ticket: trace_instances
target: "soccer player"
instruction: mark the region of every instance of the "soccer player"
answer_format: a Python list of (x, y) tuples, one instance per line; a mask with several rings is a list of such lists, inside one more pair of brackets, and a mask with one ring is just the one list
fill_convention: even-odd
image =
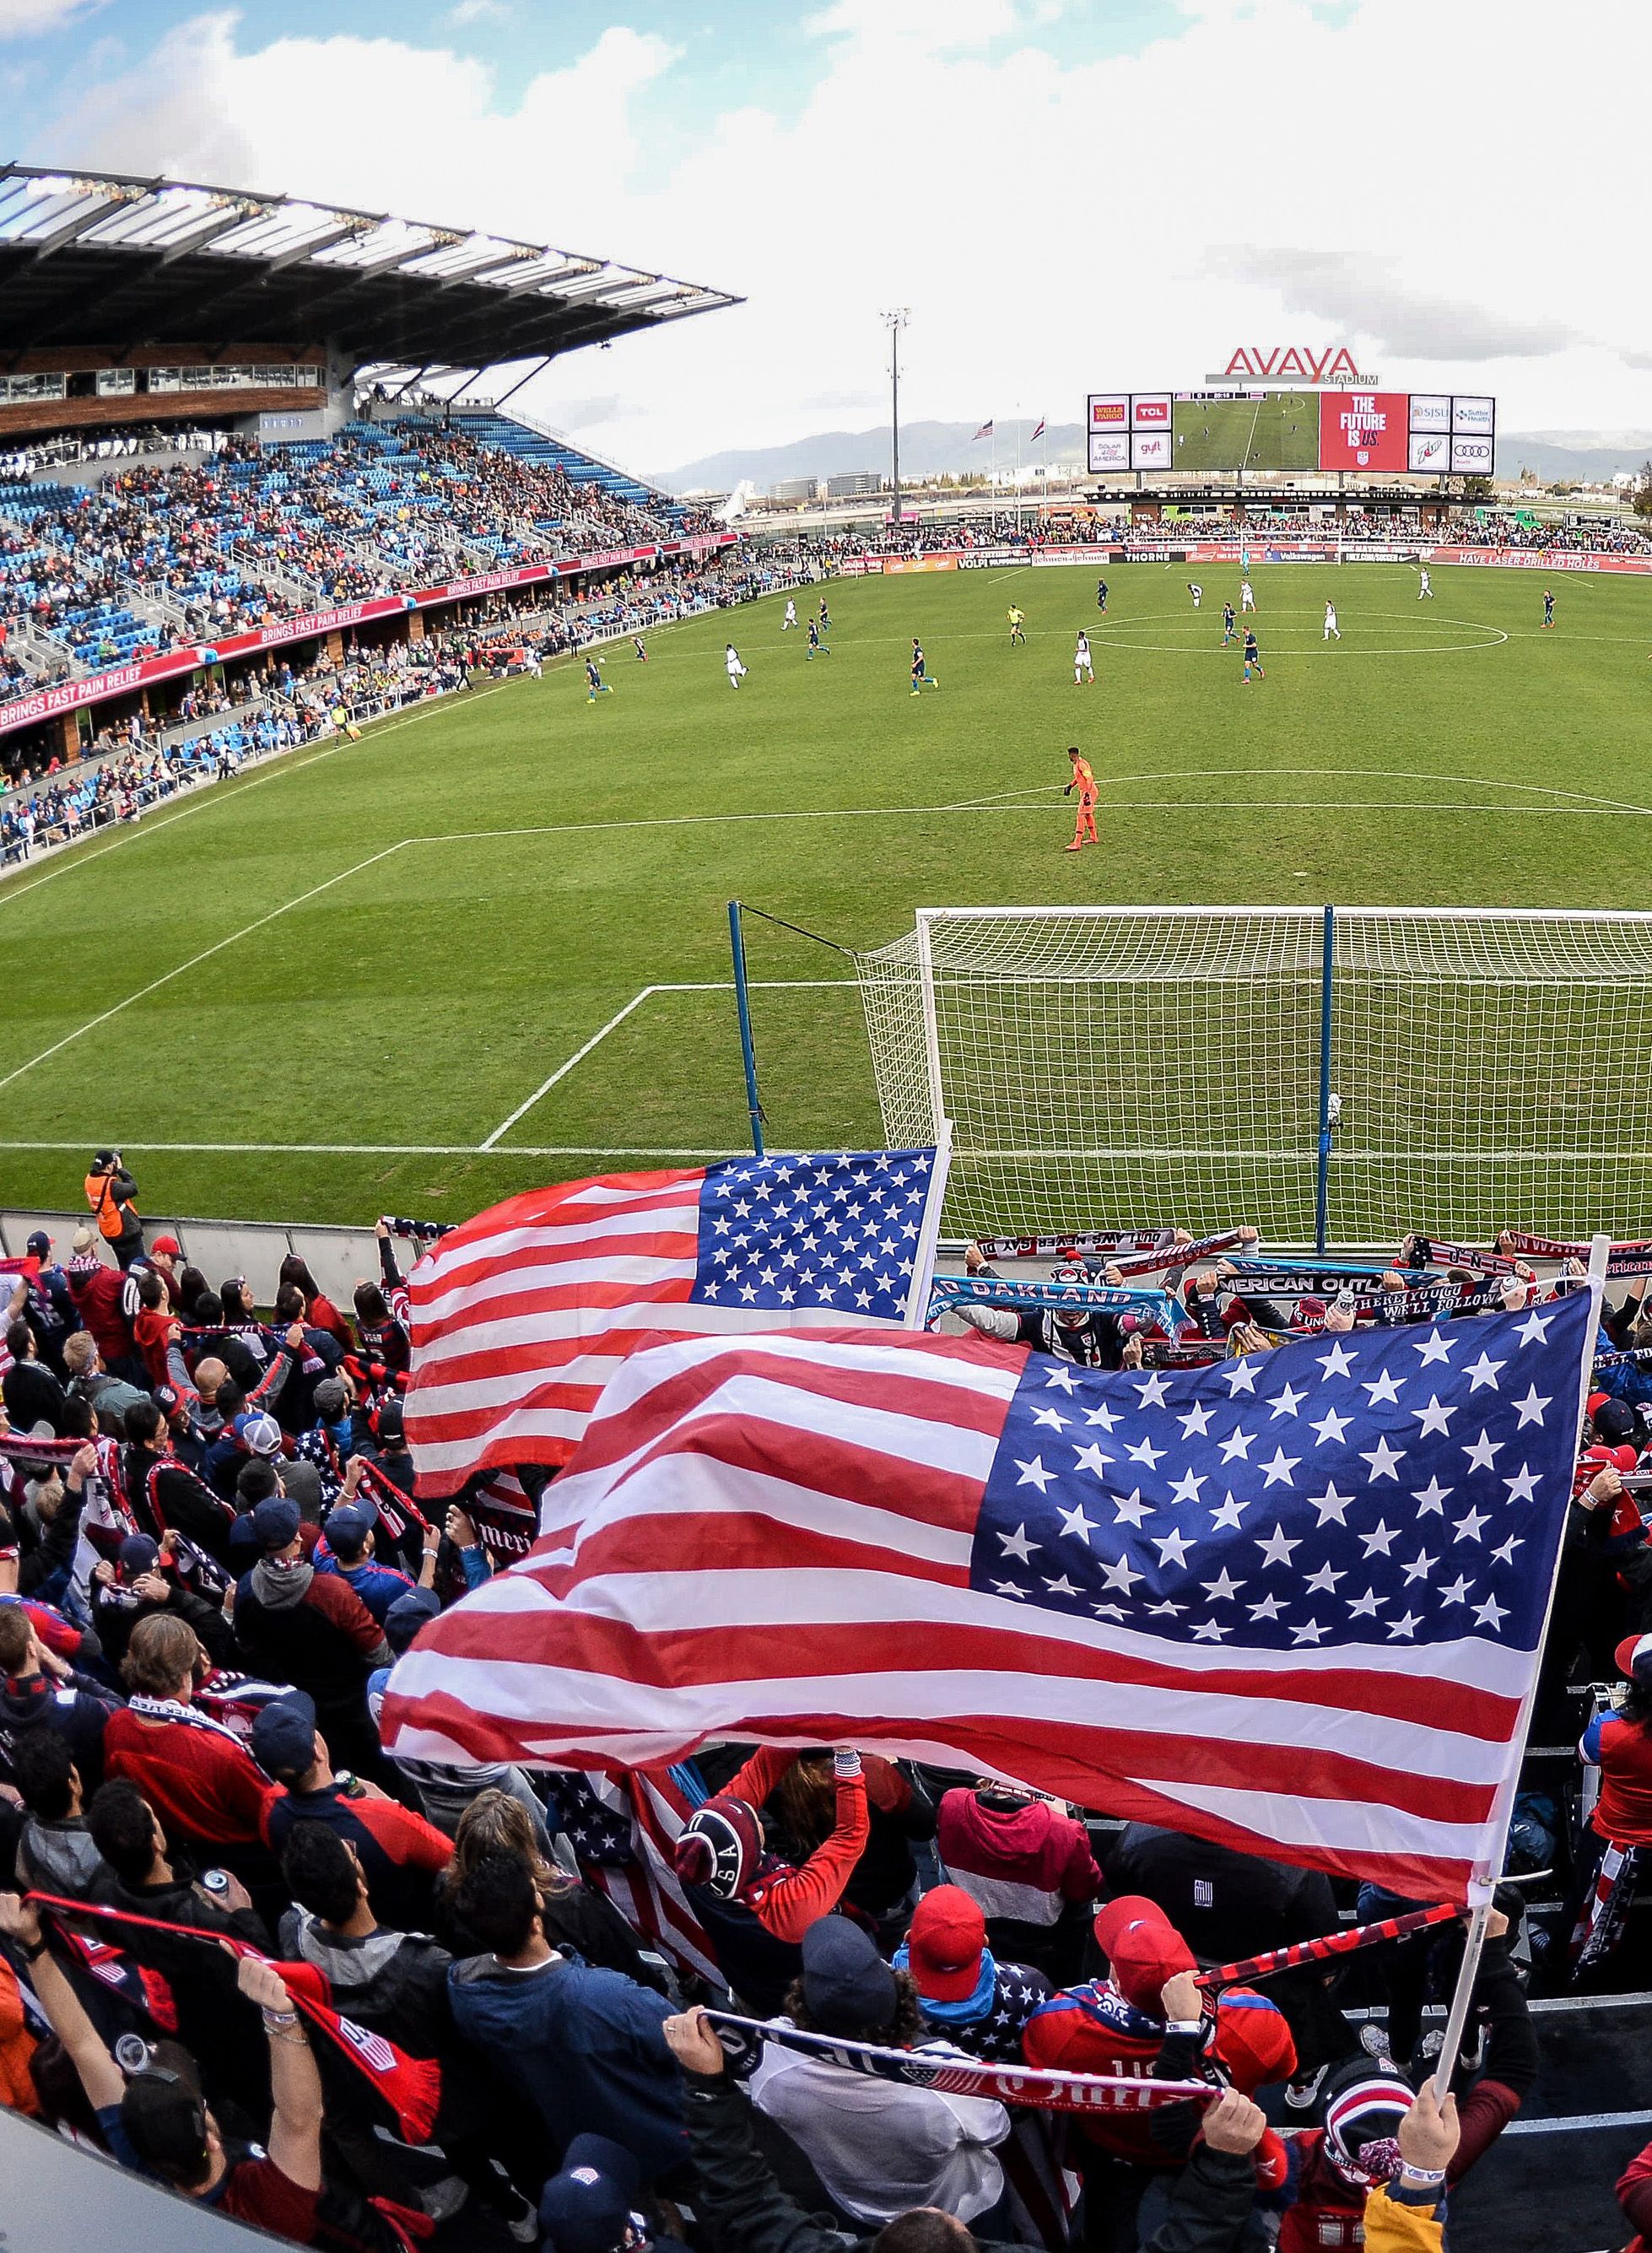
[(823, 595), (819, 599), (818, 609), (818, 619), (819, 627), (823, 634), (829, 631), (831, 621), (826, 599)]
[(1242, 614), (1255, 612), (1257, 607), (1253, 588), (1247, 575), (1242, 575), (1240, 609)]
[(1545, 630), (1552, 628), (1554, 622), (1554, 594), (1546, 588), (1543, 594), (1543, 603), (1544, 609), (1543, 625)]
[(648, 654), (645, 645), (640, 636), (633, 636), (633, 648), (638, 659), (645, 664), (648, 660)]
[(1012, 603), (1007, 611), (1009, 628), (1009, 643), (1012, 647), (1019, 642), (1024, 645), (1026, 638), (1024, 632), (1024, 614), (1017, 605)]
[(1328, 598), (1326, 602), (1322, 639), (1341, 638), (1335, 604)]
[(585, 663), (588, 683), (588, 702), (593, 702), (601, 693), (613, 693), (610, 684), (603, 679), (595, 659), (588, 655)]
[(1230, 645), (1236, 637), (1236, 615), (1232, 603), (1224, 601), (1223, 608), (1223, 646)]
[(783, 631), (797, 627), (798, 623), (794, 598), (787, 597), (782, 627)]
[(730, 687), (737, 690), (742, 679), (746, 676), (747, 669), (742, 663), (734, 645), (730, 642), (726, 645), (725, 657), (725, 668)]
[(920, 695), (923, 686), (927, 685), (933, 688), (938, 688), (938, 680), (928, 674), (925, 658), (920, 641), (914, 637), (910, 673), (911, 680), (910, 694)]
[(1075, 685), (1081, 685), (1086, 677), (1091, 686), (1094, 682), (1093, 665), (1087, 635), (1082, 629), (1078, 631), (1074, 656), (1074, 674)]
[(1202, 585), (1196, 582), (1187, 582), (1187, 589), (1190, 594), (1194, 609), (1197, 610), (1202, 604)]
[(831, 654), (830, 646), (822, 640), (819, 626), (814, 618), (808, 622), (806, 658), (812, 661), (817, 653)]
[(1105, 614), (1107, 609), (1108, 586), (1105, 578), (1099, 578), (1097, 583), (1097, 604), (1098, 611)]
[(1260, 659), (1256, 634), (1253, 629), (1248, 628), (1244, 631), (1244, 678), (1245, 685), (1249, 685), (1252, 678), (1264, 679), (1265, 675)]
[(1094, 811), (1097, 794), (1097, 787), (1092, 770), (1077, 746), (1072, 746), (1068, 754), (1071, 765), (1070, 779), (1063, 792), (1069, 796), (1077, 789), (1078, 797), (1074, 840), (1066, 850), (1070, 852), (1079, 852), (1084, 841), (1098, 842)]
[(1429, 570), (1425, 567), (1419, 567), (1419, 584), (1418, 599), (1433, 598)]

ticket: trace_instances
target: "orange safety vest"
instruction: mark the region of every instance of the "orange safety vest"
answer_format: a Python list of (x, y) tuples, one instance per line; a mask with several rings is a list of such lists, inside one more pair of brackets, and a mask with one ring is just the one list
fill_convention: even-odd
[[(118, 1239), (124, 1231), (122, 1210), (112, 1193), (112, 1175), (88, 1172), (84, 1181), (84, 1190), (88, 1204), (96, 1217), (100, 1232), (106, 1240)], [(136, 1204), (129, 1208), (136, 1213)]]

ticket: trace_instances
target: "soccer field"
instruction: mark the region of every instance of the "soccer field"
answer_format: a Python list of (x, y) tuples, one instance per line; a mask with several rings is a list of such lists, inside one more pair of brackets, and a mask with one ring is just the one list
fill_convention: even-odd
[[(1246, 689), (1218, 615), (1237, 571), (1204, 567), (1205, 607), (1191, 612), (1181, 566), (1110, 568), (1110, 611), (1096, 616), (1093, 568), (963, 572), (833, 583), (832, 655), (809, 663), (777, 599), (658, 633), (645, 666), (619, 642), (604, 667), (616, 693), (588, 704), (580, 668), (566, 666), (380, 723), (358, 744), (315, 745), (0, 884), (0, 1177), (7, 1203), (73, 1206), (93, 1147), (124, 1148), (150, 1212), (357, 1221), (385, 1210), (459, 1217), (518, 1188), (615, 1166), (681, 1163), (745, 1146), (744, 1099), (728, 968), (725, 902), (734, 895), (848, 945), (877, 945), (910, 928), (917, 905), (1175, 902), (1649, 905), (1638, 823), (1652, 815), (1646, 718), (1652, 596), (1636, 582), (1559, 577), (1557, 630), (1541, 632), (1541, 574), (1437, 568), (1429, 603), (1405, 566), (1258, 568), (1264, 681)], [(748, 929), (763, 1086), (775, 1147), (875, 1143), (881, 1131), (853, 965), (841, 955), (757, 922)], [(1082, 745), (1101, 781), (1101, 849), (1068, 855), (1067, 744)], [(909, 695), (911, 635), (921, 633), (939, 690)], [(1073, 686), (1070, 652), (1079, 625), (1091, 631), (1098, 685)], [(750, 670), (731, 693), (721, 661), (730, 632)], [(1009, 603), (1027, 611), (1027, 645), (1007, 646)], [(1325, 596), (1335, 598), (1343, 640), (1321, 640)]]
[(1313, 393), (1271, 392), (1258, 399), (1179, 400), (1173, 406), (1174, 467), (1177, 471), (1314, 470), (1319, 464), (1319, 395)]

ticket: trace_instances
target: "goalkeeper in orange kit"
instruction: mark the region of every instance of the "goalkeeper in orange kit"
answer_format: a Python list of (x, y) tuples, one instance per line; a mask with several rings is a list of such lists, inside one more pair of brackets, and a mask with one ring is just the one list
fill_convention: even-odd
[(1068, 755), (1071, 763), (1071, 777), (1063, 793), (1070, 796), (1077, 789), (1078, 798), (1074, 839), (1066, 850), (1078, 852), (1085, 841), (1098, 842), (1094, 811), (1097, 795), (1097, 787), (1092, 770), (1077, 746), (1070, 747)]

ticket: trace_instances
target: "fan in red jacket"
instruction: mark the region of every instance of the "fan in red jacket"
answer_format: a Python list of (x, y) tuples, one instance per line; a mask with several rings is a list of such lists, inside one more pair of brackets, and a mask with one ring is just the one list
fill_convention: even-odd
[[(1126, 1896), (1107, 1904), (1094, 1920), (1094, 1936), (1110, 1964), (1107, 1978), (1063, 1990), (1033, 2013), (1023, 2032), (1023, 2052), (1029, 2066), (1051, 2070), (1147, 2079), (1172, 2034), (1195, 2041), (1190, 2061), (1251, 2096), (1258, 2087), (1290, 2078), (1297, 2056), (1287, 2024), (1275, 2005), (1251, 1990), (1224, 1990), (1211, 2018), (1172, 2029), (1162, 2014), (1162, 1991), (1174, 1977), (1197, 1969), (1193, 1952), (1156, 1905), (1144, 1896)], [(1133, 2167), (1161, 2169), (1182, 2163), (1154, 2133), (1152, 2114), (1078, 2115), (1076, 2124), (1086, 2140)], [(1262, 2177), (1283, 2178), (1283, 2153), (1271, 2134), (1257, 2151)]]
[(1056, 1803), (988, 1778), (972, 1790), (956, 1788), (943, 1794), (938, 1811), (937, 1851), (950, 1880), (977, 1902), (987, 1921), (990, 1943), (1009, 1959), (1049, 1963), (1052, 1933), (1065, 1914), (1100, 1898), (1106, 1889), (1084, 1826)]
[(807, 1928), (835, 1908), (868, 1838), (867, 1789), (860, 1755), (854, 1748), (840, 1748), (834, 1754), (838, 1818), (833, 1831), (802, 1866), (794, 1868), (767, 1852), (756, 1808), (796, 1756), (791, 1750), (763, 1748), (731, 1779), (728, 1788), (698, 1809), (675, 1843), (674, 1858), (678, 1874), (688, 1884), (703, 1887), (720, 1899), (749, 1908), (766, 1931), (783, 1941), (798, 1943)]

